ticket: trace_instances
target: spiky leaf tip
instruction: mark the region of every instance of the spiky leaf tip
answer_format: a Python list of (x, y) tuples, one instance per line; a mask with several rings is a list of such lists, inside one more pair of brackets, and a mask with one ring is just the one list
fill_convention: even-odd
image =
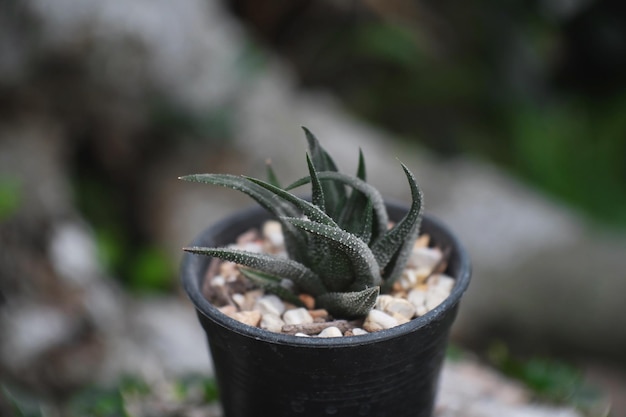
[(229, 261), (270, 274), (290, 279), (297, 286), (304, 291), (314, 296), (320, 294), (327, 292), (327, 290), (320, 278), (312, 271), (307, 267), (293, 260), (274, 256), (262, 253), (251, 252), (237, 249), (225, 248), (191, 247), (183, 249), (191, 253), (214, 257), (224, 260)]
[(349, 318), (356, 317), (361, 317), (367, 315), (374, 306), (380, 291), (379, 287), (371, 287), (360, 291), (350, 292), (335, 292), (323, 294), (316, 298), (316, 305), (326, 309), (332, 316)]

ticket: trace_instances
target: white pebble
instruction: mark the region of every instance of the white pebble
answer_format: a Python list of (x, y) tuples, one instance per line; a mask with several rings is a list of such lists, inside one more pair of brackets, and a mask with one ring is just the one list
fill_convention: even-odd
[(410, 302), (404, 299), (392, 297), (390, 301), (388, 301), (383, 310), (385, 312), (392, 316), (397, 315), (403, 317), (408, 320), (412, 319), (416, 312), (416, 307)]
[(289, 325), (295, 325), (308, 323), (312, 323), (313, 319), (305, 308), (294, 308), (296, 309), (291, 309), (284, 312), (283, 317), (284, 322)]
[(285, 305), (279, 297), (273, 294), (269, 294), (261, 297), (257, 300), (254, 309), (259, 310), (263, 314), (268, 313), (280, 316), (284, 313), (285, 309)]
[(440, 249), (436, 248), (422, 247), (414, 247), (409, 258), (407, 262), (407, 266), (418, 269), (425, 268), (431, 271), (441, 260), (443, 258), (443, 254)]
[(263, 329), (278, 333), (282, 333), (282, 328), (285, 323), (279, 316), (271, 313), (264, 313), (261, 318), (260, 327)]
[(311, 337), (310, 335), (303, 333), (299, 332), (294, 334), (296, 335), (294, 336), (301, 337)]
[(429, 291), (427, 292), (426, 301), (426, 306), (428, 310), (429, 311), (434, 309), (435, 308), (444, 301), (447, 297), (447, 295), (441, 293), (436, 291)]
[(353, 335), (357, 336), (362, 335), (364, 335), (370, 333), (361, 328), (353, 328), (352, 331)]
[(220, 287), (224, 286), (226, 282), (224, 277), (220, 275), (215, 275), (211, 280), (211, 286), (216, 287)]
[(336, 326), (332, 326), (325, 329), (319, 333), (318, 337), (326, 338), (335, 337), (343, 337), (342, 333), (339, 328), (335, 327)]
[(236, 293), (232, 295), (232, 299), (235, 304), (242, 310), (246, 310), (245, 305), (246, 297), (242, 294)]
[(243, 323), (254, 327), (258, 326), (261, 319), (261, 314), (257, 311), (243, 311), (234, 313), (231, 317)]
[(427, 294), (425, 290), (419, 289), (414, 289), (409, 292), (408, 297), (408, 301), (412, 303), (416, 309), (417, 316), (421, 316), (427, 313), (428, 309), (426, 306), (426, 298)]
[(275, 248), (279, 248), (284, 246), (284, 238), (281, 225), (278, 221), (271, 220), (266, 222), (263, 226), (262, 234), (265, 239)]
[(393, 301), (394, 297), (390, 295), (384, 294), (378, 296), (376, 301), (375, 308), (379, 310), (385, 311), (386, 308), (389, 303)]
[(399, 325), (398, 321), (394, 318), (380, 310), (372, 309), (369, 313), (363, 325), (364, 329), (370, 332), (373, 332), (391, 328)]
[(449, 294), (452, 290), (455, 284), (455, 279), (444, 274), (435, 274), (429, 278), (428, 283), (429, 288), (432, 287), (436, 287), (438, 291)]

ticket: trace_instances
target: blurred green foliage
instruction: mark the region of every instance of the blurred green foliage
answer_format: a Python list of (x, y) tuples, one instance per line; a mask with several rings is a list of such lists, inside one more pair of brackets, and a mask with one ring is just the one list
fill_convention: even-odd
[(464, 3), (444, 0), (426, 3), (392, 1), (378, 5), (375, 12), (357, 2), (352, 3), (353, 11), (332, 20), (326, 10), (311, 8), (291, 19), (296, 19), (274, 44), (295, 63), (305, 86), (330, 88), (358, 115), (367, 121), (379, 124), (410, 141), (416, 141), (446, 155), (466, 152), (499, 164), (531, 184), (606, 224), (626, 227), (626, 121), (626, 9), (626, 3), (614, 1), (558, 2), (515, 0), (506, 1), (486, 0)]
[(83, 175), (74, 177), (75, 198), (81, 211), (90, 222), (95, 232), (98, 254), (101, 262), (109, 273), (118, 278), (130, 289), (139, 292), (161, 292), (171, 290), (174, 285), (175, 267), (165, 251), (157, 247), (151, 242), (140, 235), (139, 225), (133, 222), (131, 214), (134, 209), (127, 206), (131, 203), (126, 196), (120, 194), (120, 189), (107, 183), (105, 177)]
[(21, 203), (21, 194), (19, 181), (16, 179), (5, 177), (0, 177), (0, 222), (10, 217), (18, 210)]
[(22, 395), (19, 391), (0, 386), (0, 411), (4, 412), (1, 417), (44, 417), (48, 415), (61, 415), (65, 417), (137, 417), (147, 415), (160, 415), (164, 417), (175, 417), (191, 407), (200, 409), (208, 404), (218, 401), (217, 385), (214, 379), (193, 375), (170, 381), (162, 381), (157, 384), (151, 385), (145, 381), (136, 377), (123, 377), (116, 386), (95, 386), (89, 387), (75, 394), (64, 404), (60, 405), (46, 404), (30, 397)]
[(523, 359), (513, 356), (505, 344), (501, 342), (496, 342), (491, 344), (487, 352), (487, 358), (490, 363), (506, 375), (521, 382), (533, 392), (539, 399), (559, 404), (567, 404), (572, 405), (589, 416), (598, 417), (607, 415), (609, 405), (607, 400), (600, 390), (590, 385), (586, 382), (582, 373), (578, 368), (561, 360), (535, 357)]

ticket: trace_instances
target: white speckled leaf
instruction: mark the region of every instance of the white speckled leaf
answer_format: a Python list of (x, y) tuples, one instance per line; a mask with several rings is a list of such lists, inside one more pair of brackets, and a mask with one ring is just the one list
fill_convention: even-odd
[(355, 292), (337, 292), (324, 294), (316, 298), (316, 304), (323, 308), (336, 317), (358, 317), (367, 315), (374, 306), (379, 292), (379, 287), (373, 287)]
[(307, 220), (291, 218), (284, 218), (284, 220), (310, 233), (315, 234), (324, 238), (334, 246), (346, 254), (351, 260), (354, 268), (354, 272), (356, 279), (354, 284), (363, 287), (361, 288), (381, 285), (380, 269), (373, 254), (366, 243), (357, 237), (337, 227), (333, 227)]
[(281, 258), (266, 254), (226, 248), (189, 247), (183, 249), (191, 253), (210, 256), (229, 261), (271, 274), (292, 280), (294, 284), (306, 292), (314, 296), (321, 294), (327, 291), (321, 280), (315, 273), (305, 266), (291, 259)]

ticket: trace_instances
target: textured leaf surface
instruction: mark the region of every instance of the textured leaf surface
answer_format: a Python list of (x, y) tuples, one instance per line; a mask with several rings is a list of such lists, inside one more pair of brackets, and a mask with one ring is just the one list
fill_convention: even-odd
[[(326, 152), (317, 139), (306, 127), (303, 127), (311, 156), (312, 163), (318, 172), (325, 171), (338, 171), (336, 164), (330, 155)], [(335, 219), (341, 206), (345, 203), (346, 195), (345, 189), (341, 184), (335, 183), (323, 183), (322, 187), (325, 197), (325, 212)]]
[[(322, 172), (318, 172), (318, 178), (323, 181), (339, 182), (347, 185), (359, 191), (367, 196), (370, 200), (375, 214), (377, 230), (383, 231), (387, 229), (388, 217), (383, 198), (378, 190), (369, 184), (356, 177), (338, 172), (326, 171)], [(305, 177), (296, 181), (285, 188), (287, 190), (295, 188), (310, 182), (310, 177)]]
[(336, 292), (323, 294), (316, 298), (316, 304), (325, 309), (334, 316), (339, 317), (357, 317), (367, 315), (374, 306), (379, 292), (379, 287), (372, 287), (356, 292)]
[(227, 248), (190, 247), (191, 248), (184, 248), (185, 251), (192, 253), (210, 256), (229, 261), (255, 269), (259, 270), (268, 274), (292, 280), (294, 284), (304, 291), (314, 296), (318, 295), (327, 291), (319, 277), (315, 273), (305, 266), (297, 262), (290, 259), (281, 258), (265, 254)]
[[(280, 199), (275, 198), (274, 193), (245, 177), (228, 174), (196, 174), (180, 177), (181, 180), (204, 183), (228, 188), (245, 193), (256, 201), (261, 206), (278, 218), (285, 216), (298, 216), (299, 214), (292, 204), (290, 204)], [(290, 258), (300, 261), (306, 261), (306, 251), (307, 241), (305, 236), (297, 229), (288, 223), (282, 222), (286, 245)]]
[(422, 194), (418, 186), (414, 176), (406, 166), (401, 164), (410, 186), (412, 198), (412, 203), (410, 208), (406, 215), (390, 230), (384, 235), (372, 246), (372, 250), (380, 266), (385, 270), (384, 274), (385, 278), (385, 290), (389, 288), (393, 283), (401, 274), (404, 268), (412, 250), (414, 242), (418, 235), (423, 211)]
[[(335, 225), (335, 222), (325, 213), (321, 209), (305, 200), (294, 195), (284, 190), (262, 181), (254, 178), (248, 178), (249, 180), (266, 189), (277, 196), (293, 205), (298, 209), (306, 216), (310, 219), (328, 225)], [(287, 217), (293, 217), (292, 215)]]
[(292, 218), (285, 218), (285, 220), (298, 227), (310, 233), (315, 234), (324, 238), (334, 246), (346, 254), (351, 260), (354, 270), (355, 282), (353, 284), (362, 288), (381, 285), (380, 269), (373, 254), (366, 243), (357, 237), (337, 227), (333, 227), (325, 225), (312, 221)]
[(277, 176), (274, 170), (272, 165), (271, 160), (268, 159), (266, 162), (267, 180), (267, 182), (275, 186), (280, 188), (281, 186)]

